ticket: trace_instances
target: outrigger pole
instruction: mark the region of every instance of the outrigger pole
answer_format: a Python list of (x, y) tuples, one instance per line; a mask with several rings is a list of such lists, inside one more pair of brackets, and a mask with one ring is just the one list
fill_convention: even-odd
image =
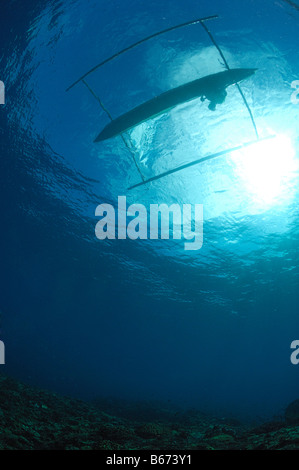
[(211, 155), (201, 158), (180, 166), (174, 169), (165, 172), (150, 178), (134, 185), (127, 189), (130, 190), (165, 177), (169, 175), (204, 162), (218, 157), (223, 156), (241, 149), (245, 148), (262, 141), (272, 139), (276, 137), (275, 135), (271, 135), (264, 138), (260, 138), (257, 140), (241, 144), (233, 148), (221, 151)]
[(95, 66), (83, 75), (68, 87), (65, 91), (68, 91), (81, 81), (85, 79), (89, 75), (95, 71), (102, 66), (126, 52), (136, 47), (145, 42), (158, 36), (166, 33), (189, 25), (196, 24), (201, 22), (210, 20), (215, 19), (219, 17), (218, 15), (215, 15), (197, 19), (187, 22), (174, 26), (170, 27), (159, 32), (153, 34), (127, 47), (115, 54), (104, 60)]
[(296, 3), (290, 0), (281, 0), (283, 1), (291, 6), (295, 9), (299, 11), (299, 5)]
[[(101, 100), (96, 94), (94, 91), (86, 81), (85, 79), (82, 79), (82, 83), (85, 85), (92, 95), (96, 98), (104, 112), (105, 112), (111, 121), (113, 121), (113, 119), (110, 113), (106, 107), (104, 105)], [(145, 179), (137, 163), (134, 152), (125, 139), (123, 133), (119, 136), (122, 138), (123, 142), (131, 154), (135, 165), (137, 170), (141, 177), (144, 182), (146, 180)]]
[[(214, 38), (212, 34), (205, 24), (203, 23), (205, 22), (200, 22), (202, 26), (210, 38), (212, 42), (218, 51), (222, 59), (227, 70), (231, 70), (226, 59), (221, 49)], [(239, 84), (237, 82), (236, 85), (241, 96), (250, 116), (252, 123), (256, 136), (257, 139), (259, 139), (259, 136), (254, 118), (251, 110), (244, 94)]]

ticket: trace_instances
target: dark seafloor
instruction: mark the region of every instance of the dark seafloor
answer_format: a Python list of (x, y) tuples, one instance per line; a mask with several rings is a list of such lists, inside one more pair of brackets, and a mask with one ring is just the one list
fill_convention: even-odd
[(7, 450), (175, 450), (179, 449), (190, 450), (295, 450), (299, 448), (299, 399), (292, 402), (286, 409), (284, 415), (264, 423), (246, 424), (232, 418), (211, 416), (195, 409), (179, 410), (168, 403), (132, 402), (119, 400), (99, 399), (89, 403), (28, 386), (2, 374), (0, 380), (1, 391), (0, 398), (0, 450)]

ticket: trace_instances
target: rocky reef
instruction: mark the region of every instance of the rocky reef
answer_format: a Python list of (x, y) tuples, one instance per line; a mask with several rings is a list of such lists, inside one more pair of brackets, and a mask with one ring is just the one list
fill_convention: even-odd
[(258, 426), (243, 424), (234, 419), (216, 418), (195, 410), (177, 410), (168, 404), (154, 403), (133, 403), (104, 399), (99, 399), (89, 403), (33, 388), (8, 377), (0, 375), (0, 449), (27, 450), (52, 449), (75, 450), (75, 449), (92, 450), (221, 450), (225, 449), (246, 450), (263, 449), (286, 450), (299, 449), (299, 399), (287, 407), (284, 417), (279, 420), (267, 422)]

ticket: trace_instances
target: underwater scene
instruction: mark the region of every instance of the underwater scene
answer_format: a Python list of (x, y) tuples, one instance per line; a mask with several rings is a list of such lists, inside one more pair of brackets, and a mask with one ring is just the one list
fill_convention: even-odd
[[(143, 469), (141, 461), (117, 461), (117, 452), (168, 451), (169, 456), (180, 450), (181, 465), (190, 465), (193, 450), (299, 450), (299, 0), (292, 0), (77, 0), (2, 0), (0, 12), (0, 153), (1, 238), (0, 357), (0, 450), (97, 450), (110, 452), (106, 464), (126, 464)], [(174, 463), (161, 460), (146, 464)]]

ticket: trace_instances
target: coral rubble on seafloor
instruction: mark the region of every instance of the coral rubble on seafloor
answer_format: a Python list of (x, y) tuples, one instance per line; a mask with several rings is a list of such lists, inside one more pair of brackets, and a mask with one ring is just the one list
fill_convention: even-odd
[(139, 450), (143, 449), (154, 450), (209, 450), (232, 449), (238, 450), (269, 449), (299, 449), (299, 399), (287, 407), (284, 417), (277, 421), (270, 421), (256, 426), (241, 423), (234, 419), (216, 418), (195, 410), (178, 410), (171, 406), (155, 403), (134, 403), (100, 399), (89, 403), (33, 388), (7, 377), (0, 375), (0, 449), (58, 449)]

